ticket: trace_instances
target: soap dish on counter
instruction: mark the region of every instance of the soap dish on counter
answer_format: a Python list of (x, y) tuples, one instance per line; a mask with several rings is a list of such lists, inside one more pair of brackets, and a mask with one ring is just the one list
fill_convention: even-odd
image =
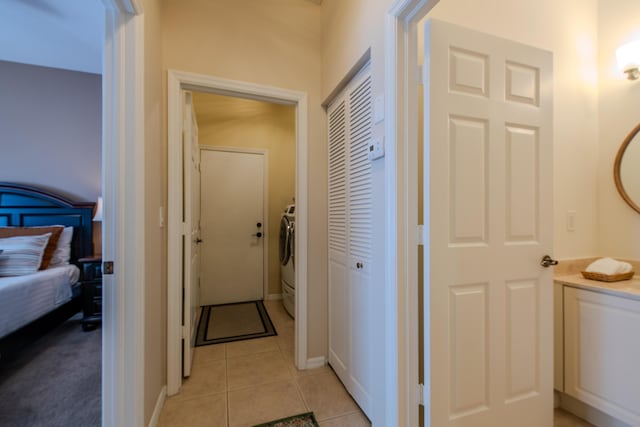
[(583, 271), (581, 273), (583, 277), (587, 279), (605, 282), (613, 282), (627, 280), (632, 279), (635, 273), (633, 271), (626, 273), (610, 275), (600, 273)]

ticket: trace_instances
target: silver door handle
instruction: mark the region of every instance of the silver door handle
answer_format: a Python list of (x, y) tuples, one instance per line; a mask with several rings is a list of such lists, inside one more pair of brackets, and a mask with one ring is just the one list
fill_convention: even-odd
[(559, 261), (552, 259), (549, 255), (545, 255), (542, 259), (540, 263), (540, 265), (546, 268), (550, 267), (548, 266), (557, 265)]

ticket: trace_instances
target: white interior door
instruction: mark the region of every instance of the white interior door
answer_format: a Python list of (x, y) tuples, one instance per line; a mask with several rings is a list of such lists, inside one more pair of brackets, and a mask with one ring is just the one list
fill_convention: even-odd
[(426, 318), (425, 356), (426, 380), (431, 386), (431, 398), (426, 417), (431, 426), (487, 427), (493, 426), (550, 427), (552, 423), (553, 331), (552, 270), (540, 266), (540, 259), (552, 249), (552, 54), (538, 49), (437, 21), (427, 21), (425, 28), (425, 159), (425, 220), (429, 224), (430, 244), (425, 246), (425, 307), (430, 307)]
[(201, 301), (202, 305), (210, 305), (245, 301), (262, 300), (264, 296), (264, 234), (266, 230), (264, 219), (264, 186), (265, 156), (261, 153), (225, 151), (204, 149), (201, 152), (201, 180), (202, 209), (201, 216), (202, 238), (202, 258)]
[(183, 376), (189, 376), (191, 371), (191, 363), (194, 354), (197, 316), (199, 304), (200, 261), (200, 152), (198, 140), (198, 128), (193, 106), (191, 92), (185, 92), (184, 99), (185, 104), (183, 130), (184, 168), (185, 185), (184, 192), (185, 197), (184, 204), (184, 216), (185, 230), (189, 230), (183, 236), (184, 242), (183, 267), (184, 271), (183, 284), (183, 321), (184, 333), (183, 344)]

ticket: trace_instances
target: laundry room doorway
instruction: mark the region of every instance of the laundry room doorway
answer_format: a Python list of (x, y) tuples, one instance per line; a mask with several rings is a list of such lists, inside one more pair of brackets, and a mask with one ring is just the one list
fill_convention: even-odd
[(200, 299), (202, 306), (261, 300), (270, 290), (265, 288), (265, 267), (268, 263), (268, 239), (272, 236), (264, 231), (268, 229), (265, 197), (268, 193), (266, 175), (268, 171), (268, 153), (263, 150), (252, 151), (201, 146), (201, 201), (202, 259), (208, 260), (201, 265)]
[[(185, 194), (189, 194), (192, 189), (185, 180), (183, 156), (184, 94), (187, 90), (194, 94), (194, 108), (197, 119), (200, 145), (235, 151), (247, 151), (266, 150), (265, 165), (268, 194), (265, 190), (265, 215), (262, 222), (265, 266), (268, 258), (268, 272), (264, 274), (265, 289), (262, 300), (282, 300), (281, 273), (278, 247), (280, 218), (285, 208), (295, 203), (296, 214), (295, 277), (295, 319), (293, 327), (295, 367), (302, 370), (318, 365), (316, 358), (308, 360), (307, 336), (308, 332), (307, 308), (308, 184), (307, 168), (308, 160), (308, 116), (307, 93), (172, 70), (168, 71), (168, 184), (167, 235), (168, 240), (167, 347), (167, 395), (179, 393), (183, 378), (183, 348), (193, 344), (191, 339), (183, 335), (184, 236), (185, 224), (183, 220)], [(249, 237), (256, 241), (259, 221), (253, 218)], [(225, 203), (216, 197), (214, 210), (226, 210)], [(225, 184), (237, 179), (227, 174), (217, 179)], [(212, 261), (201, 253), (201, 265), (206, 265)], [(243, 120), (252, 122), (256, 127), (246, 125)], [(211, 117), (203, 117), (209, 109)], [(208, 304), (201, 297), (200, 305)], [(280, 190), (280, 194), (274, 194), (274, 190)]]

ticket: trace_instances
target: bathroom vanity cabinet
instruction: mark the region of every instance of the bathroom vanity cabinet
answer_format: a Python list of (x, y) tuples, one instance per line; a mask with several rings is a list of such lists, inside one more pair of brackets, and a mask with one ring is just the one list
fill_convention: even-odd
[(556, 369), (554, 383), (556, 389), (631, 426), (640, 426), (640, 328), (640, 295), (624, 292), (623, 287), (636, 286), (629, 284), (600, 284), (589, 287), (582, 279), (579, 283), (555, 282), (556, 305), (555, 310), (555, 355)]

